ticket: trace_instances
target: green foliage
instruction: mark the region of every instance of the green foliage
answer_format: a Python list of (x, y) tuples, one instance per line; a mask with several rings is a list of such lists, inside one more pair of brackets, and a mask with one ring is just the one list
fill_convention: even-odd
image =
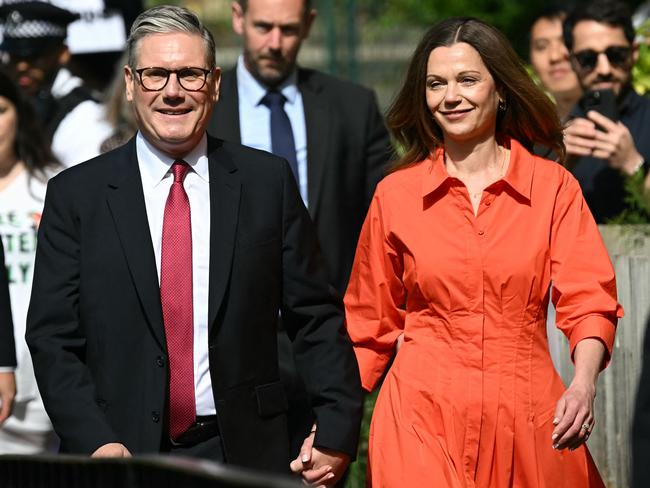
[(625, 183), (625, 190), (626, 194), (624, 200), (626, 204), (627, 208), (617, 216), (609, 220), (607, 224), (645, 224), (650, 223), (650, 192), (645, 187), (645, 174), (643, 170), (635, 172), (635, 174), (626, 178)]
[(145, 8), (151, 8), (155, 6), (164, 5), (186, 6), (187, 1), (179, 0), (145, 0), (144, 3), (145, 4)]
[(523, 57), (527, 57), (529, 28), (535, 15), (547, 5), (547, 0), (529, 0), (525, 2), (518, 0), (456, 0), (452, 2), (439, 2), (416, 0), (358, 0), (359, 9), (375, 24), (380, 28), (401, 26), (407, 28), (428, 27), (445, 18), (459, 16), (470, 16), (479, 18), (497, 27), (510, 39), (518, 52)]
[(641, 25), (638, 30), (638, 34), (642, 36), (646, 39), (646, 42), (641, 43), (639, 47), (639, 57), (632, 71), (634, 88), (640, 94), (645, 94), (650, 92), (650, 46), (648, 42), (650, 39), (650, 19)]

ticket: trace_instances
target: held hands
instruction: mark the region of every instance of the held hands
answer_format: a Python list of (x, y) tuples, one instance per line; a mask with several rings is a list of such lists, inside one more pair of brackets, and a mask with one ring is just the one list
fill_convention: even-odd
[(350, 461), (349, 455), (328, 449), (317, 448), (313, 447), (316, 429), (315, 424), (309, 435), (304, 441), (297, 458), (290, 462), (290, 467), (293, 473), (297, 474), (301, 474), (304, 484), (320, 488), (334, 486), (337, 481), (341, 478)]
[(14, 372), (4, 372), (0, 374), (0, 427), (11, 414), (16, 393), (16, 385)]
[(619, 170), (628, 175), (633, 173), (643, 158), (637, 150), (630, 132), (628, 128), (620, 122), (615, 122), (593, 110), (587, 113), (587, 118), (577, 118), (570, 121), (564, 129), (564, 140), (568, 155), (581, 156), (590, 156), (607, 161), (611, 167)]
[(99, 447), (90, 457), (97, 458), (117, 458), (121, 457), (125, 458), (132, 457), (131, 453), (128, 450), (123, 444), (117, 443), (109, 443)]
[(594, 426), (593, 406), (596, 390), (594, 382), (578, 380), (574, 380), (557, 403), (553, 423), (555, 427), (552, 436), (553, 447), (559, 450), (567, 448), (573, 450), (585, 442), (591, 433)]

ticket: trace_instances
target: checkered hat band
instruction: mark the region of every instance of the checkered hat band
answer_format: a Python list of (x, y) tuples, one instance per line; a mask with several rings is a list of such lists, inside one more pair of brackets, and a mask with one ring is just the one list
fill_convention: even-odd
[(7, 37), (18, 38), (31, 38), (54, 37), (66, 38), (66, 27), (54, 23), (46, 20), (24, 20), (19, 23), (8, 23), (5, 27), (4, 35)]

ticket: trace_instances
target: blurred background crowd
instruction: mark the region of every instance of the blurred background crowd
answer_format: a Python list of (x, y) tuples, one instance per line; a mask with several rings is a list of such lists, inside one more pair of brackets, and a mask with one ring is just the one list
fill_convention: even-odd
[[(217, 65), (225, 69), (235, 66), (241, 51), (241, 41), (232, 28), (232, 8), (229, 0), (53, 0), (49, 2), (0, 1), (0, 22), (2, 67), (0, 71), (0, 228), (9, 278), (17, 357), (16, 381), (18, 393), (13, 413), (0, 428), (0, 453), (36, 453), (54, 450), (57, 442), (38, 396), (28, 351), (23, 340), (37, 230), (48, 178), (68, 167), (115, 148), (129, 140), (135, 132), (135, 122), (124, 92), (123, 51), (132, 20), (145, 9), (160, 4), (182, 5), (194, 11), (209, 26), (217, 41)], [(315, 68), (374, 89), (382, 113), (388, 107), (406, 71), (407, 62), (424, 31), (439, 20), (458, 15), (476, 16), (496, 26), (508, 37), (519, 54), (529, 65), (531, 75), (540, 82), (555, 102), (563, 122), (577, 116), (572, 112), (583, 92), (572, 68), (561, 30), (567, 10), (549, 7), (549, 1), (489, 0), (422, 1), (416, 0), (319, 0), (313, 3), (319, 14), (307, 42), (299, 51), (298, 64)], [(634, 90), (641, 96), (650, 90), (650, 49), (643, 36), (649, 28), (650, 2), (629, 1), (640, 46), (638, 59), (630, 69)], [(650, 223), (650, 203), (642, 181), (624, 185), (626, 207), (595, 217), (599, 223)], [(14, 369), (0, 367), (0, 382), (4, 374)], [(640, 170), (636, 162), (631, 175)]]

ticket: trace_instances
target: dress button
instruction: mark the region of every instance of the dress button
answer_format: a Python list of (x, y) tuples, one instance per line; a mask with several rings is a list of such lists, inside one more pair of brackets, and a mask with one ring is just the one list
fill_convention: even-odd
[(484, 235), (484, 231), (483, 230), (479, 230), (478, 233), (478, 235), (482, 235), (480, 236)]
[(165, 363), (163, 357), (161, 356), (159, 356), (156, 358), (156, 362), (157, 366), (162, 367), (164, 367)]
[(154, 423), (158, 423), (160, 420), (160, 416), (159, 412), (153, 411), (151, 415), (152, 420)]
[(488, 206), (492, 205), (491, 204), (491, 202), (492, 201), (489, 200), (485, 201), (485, 205)]

